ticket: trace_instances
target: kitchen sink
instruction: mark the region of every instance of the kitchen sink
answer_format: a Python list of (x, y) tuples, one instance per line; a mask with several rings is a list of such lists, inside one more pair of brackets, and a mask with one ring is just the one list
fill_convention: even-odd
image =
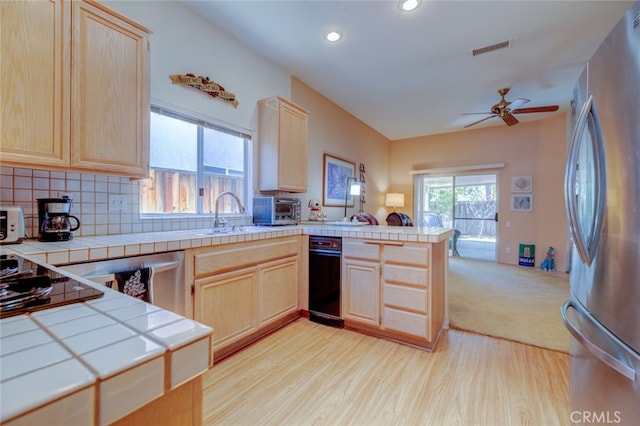
[(242, 227), (230, 228), (232, 227), (226, 228), (220, 228), (202, 231), (196, 232), (192, 235), (199, 236), (210, 236), (221, 235), (241, 233), (245, 232)]
[(182, 231), (186, 235), (194, 237), (207, 237), (229, 235), (234, 235), (251, 233), (260, 232), (271, 231), (275, 229), (269, 226), (265, 227), (259, 226), (254, 226), (248, 225), (246, 226), (222, 227), (215, 229), (198, 229), (194, 230)]

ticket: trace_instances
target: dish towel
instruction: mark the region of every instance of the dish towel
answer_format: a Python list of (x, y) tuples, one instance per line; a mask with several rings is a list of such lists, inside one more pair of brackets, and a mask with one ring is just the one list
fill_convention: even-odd
[(149, 303), (153, 303), (152, 278), (153, 272), (152, 268), (143, 267), (135, 270), (119, 272), (115, 273), (115, 280), (118, 286), (117, 290), (125, 294), (142, 300)]

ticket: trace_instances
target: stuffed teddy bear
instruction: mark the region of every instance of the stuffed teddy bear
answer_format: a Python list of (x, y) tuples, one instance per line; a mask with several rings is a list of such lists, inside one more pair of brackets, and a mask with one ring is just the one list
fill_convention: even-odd
[(308, 204), (308, 207), (311, 209), (309, 217), (309, 221), (325, 221), (327, 218), (327, 214), (323, 213), (321, 203), (318, 199), (311, 199)]
[(554, 249), (553, 247), (549, 247), (547, 251), (545, 260), (541, 263), (541, 269), (547, 271), (555, 271), (554, 254)]

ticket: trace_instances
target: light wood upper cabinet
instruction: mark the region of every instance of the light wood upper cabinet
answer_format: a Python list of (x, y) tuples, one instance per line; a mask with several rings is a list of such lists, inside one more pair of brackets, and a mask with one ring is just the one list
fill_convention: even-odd
[(58, 1), (0, 1), (0, 100), (0, 132), (1, 162), (22, 165), (68, 167), (70, 163), (69, 127), (70, 113), (69, 81), (70, 77), (70, 32), (71, 4)]
[(146, 177), (148, 173), (149, 153), (149, 130), (150, 100), (149, 93), (148, 32), (132, 22), (116, 16), (106, 9), (95, 3), (75, 1), (73, 10), (72, 77), (71, 82), (72, 118), (71, 161), (72, 167), (90, 170), (98, 170), (135, 177)]
[(147, 177), (149, 157), (149, 58), (148, 30), (93, 1), (37, 1), (0, 2), (1, 32), (1, 94), (3, 100), (0, 113), (2, 164), (13, 166), (42, 167), (61, 170), (100, 172), (135, 177)]
[(270, 191), (277, 190), (291, 192), (307, 192), (307, 144), (308, 112), (283, 98), (279, 97), (272, 97), (258, 101), (259, 184), (259, 191)]

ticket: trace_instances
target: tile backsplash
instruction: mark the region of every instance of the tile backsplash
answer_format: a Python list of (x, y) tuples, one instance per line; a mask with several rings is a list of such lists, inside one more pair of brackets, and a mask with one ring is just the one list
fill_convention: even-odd
[[(213, 220), (210, 215), (165, 218), (140, 218), (140, 181), (124, 177), (6, 167), (0, 168), (0, 205), (18, 205), (22, 207), (25, 215), (25, 230), (28, 237), (38, 237), (37, 198), (58, 198), (66, 195), (73, 199), (71, 210), (71, 214), (79, 219), (81, 223), (80, 228), (72, 233), (76, 236), (112, 235), (118, 234), (211, 228)], [(252, 219), (245, 217), (226, 217), (230, 225), (249, 225)], [(114, 196), (124, 200), (124, 210), (115, 210), (110, 207), (110, 199), (114, 201)]]

